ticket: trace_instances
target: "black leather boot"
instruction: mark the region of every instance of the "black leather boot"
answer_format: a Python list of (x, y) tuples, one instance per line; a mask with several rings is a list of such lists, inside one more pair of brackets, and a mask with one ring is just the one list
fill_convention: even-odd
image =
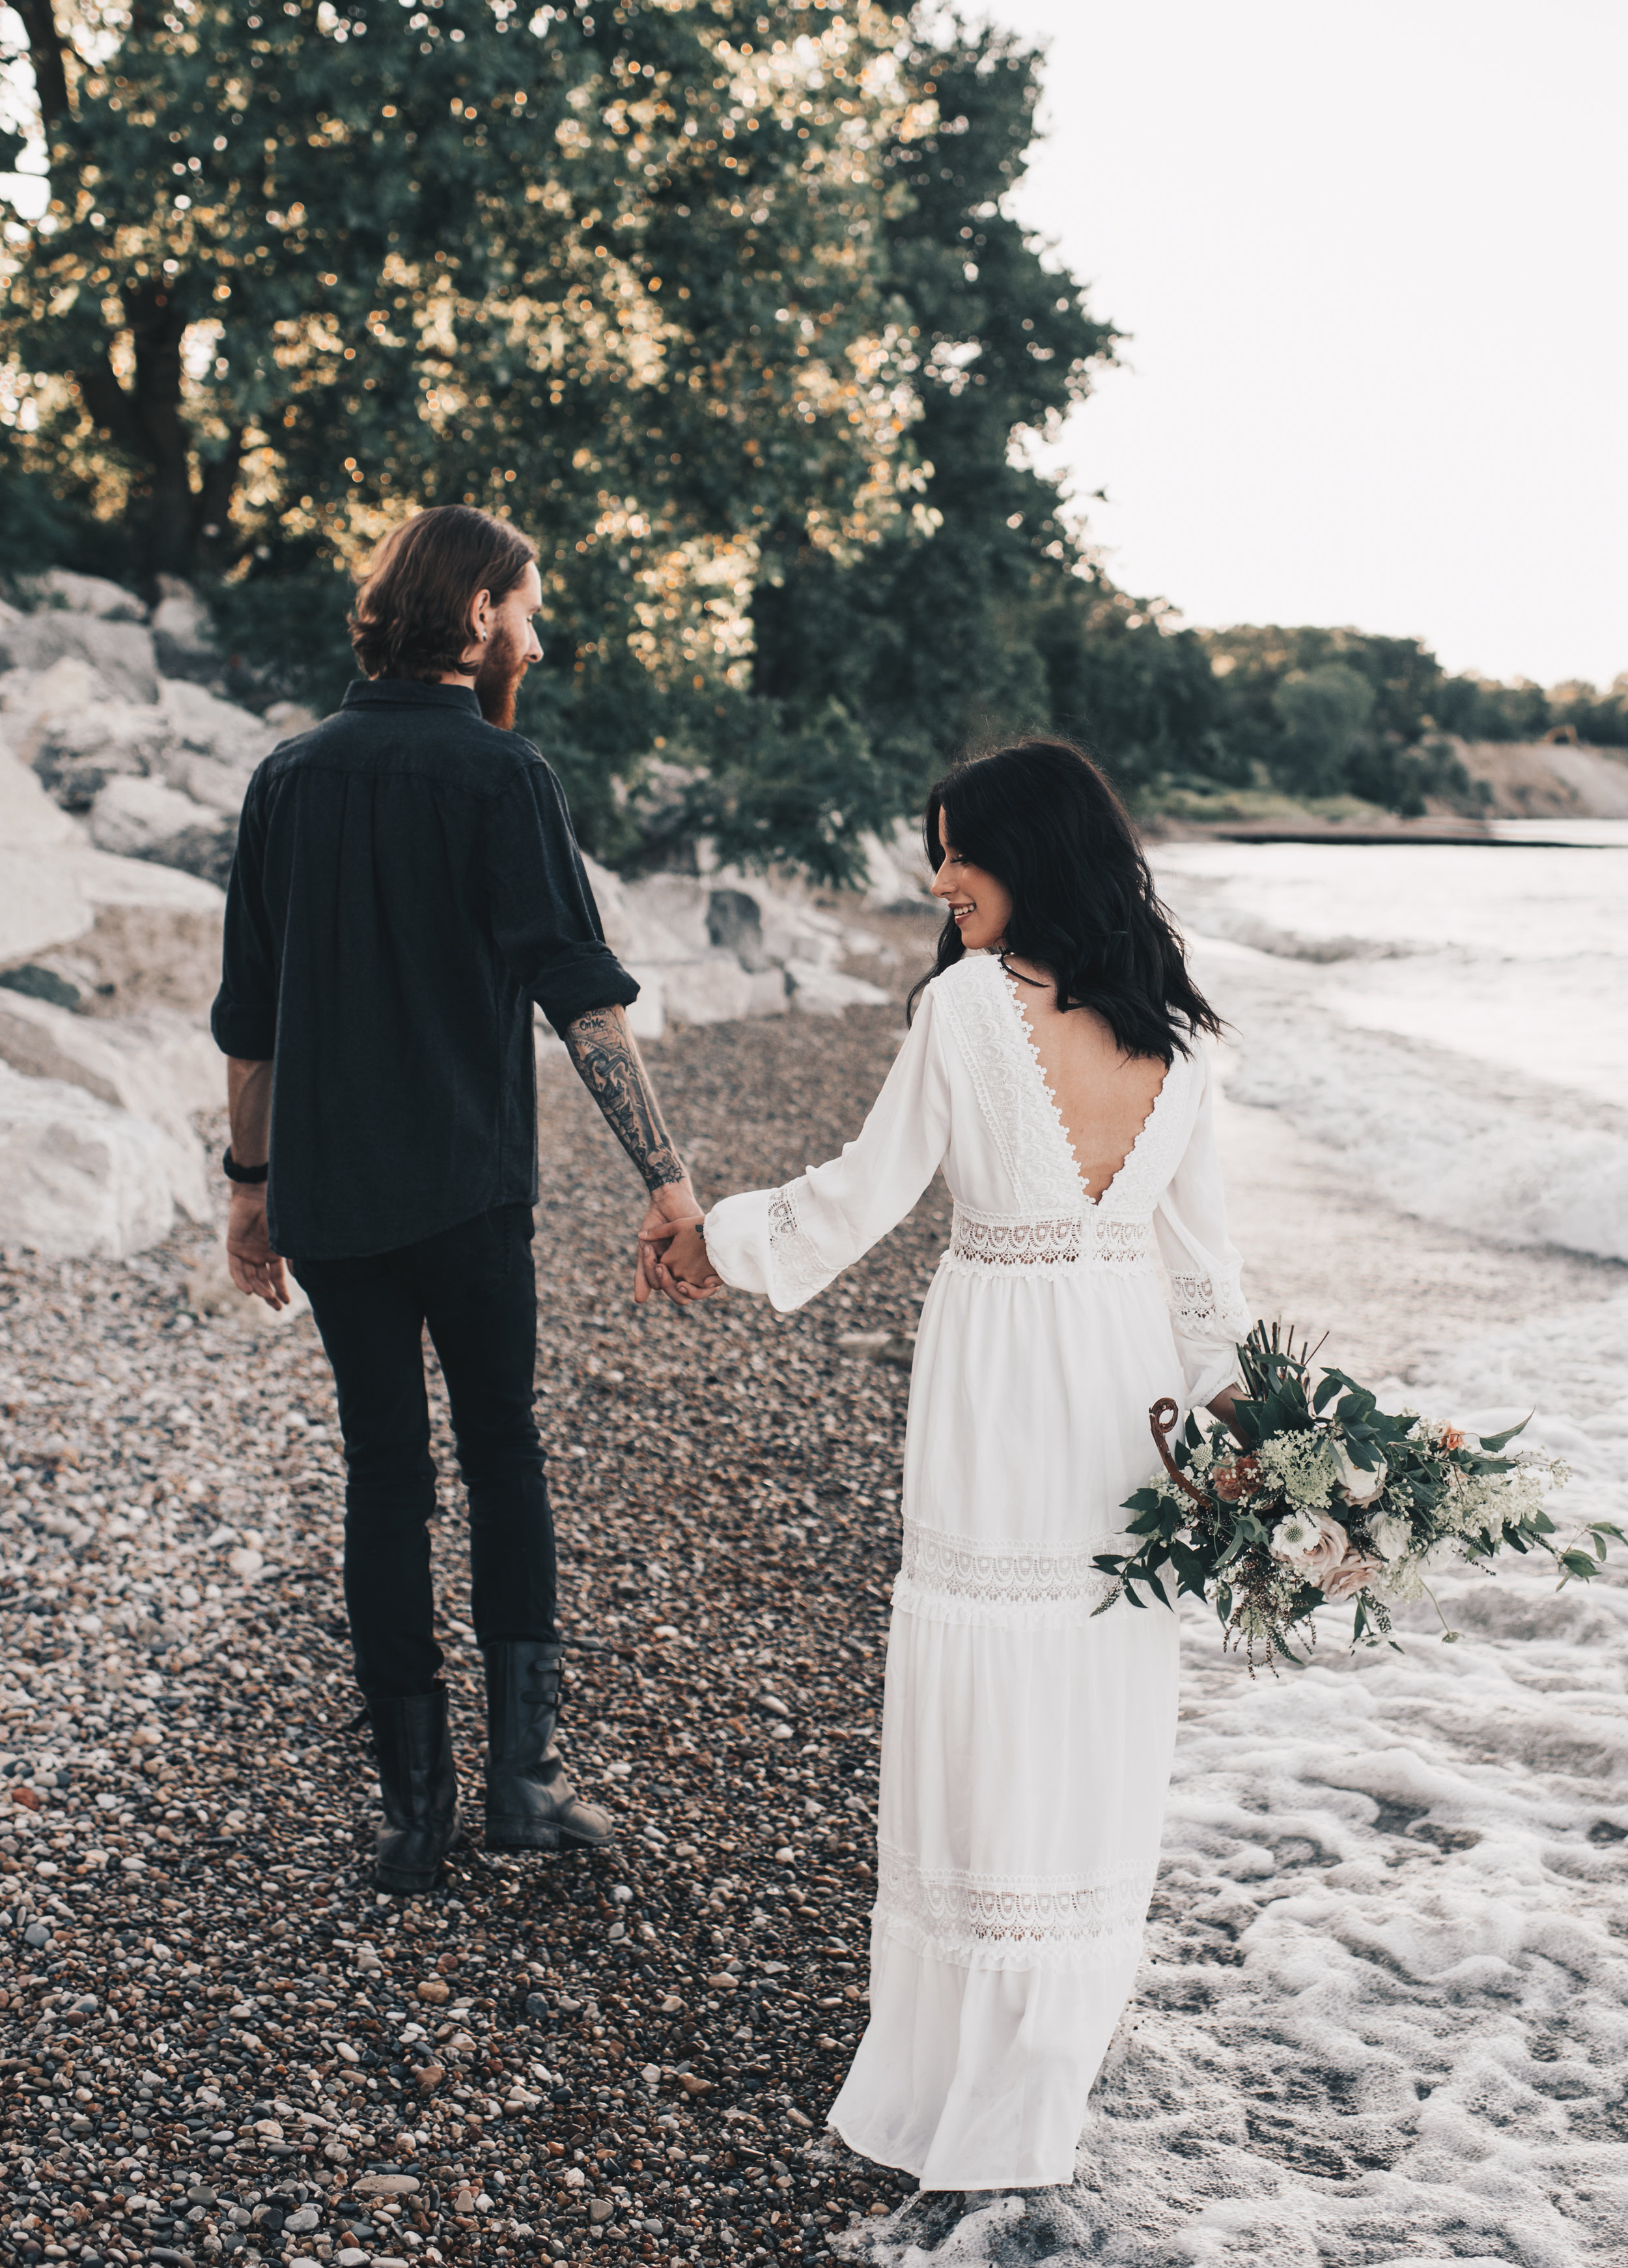
[(596, 1847), (612, 1840), (614, 1822), (602, 1808), (579, 1800), (569, 1786), (555, 1742), (564, 1646), (556, 1642), (511, 1639), (485, 1645), (488, 1735), (486, 1765), (486, 1846), (489, 1849), (554, 1851), (573, 1847)]
[(376, 1881), (380, 1889), (406, 1893), (426, 1892), (434, 1886), (443, 1861), (457, 1838), (459, 1828), (457, 1778), (450, 1735), (447, 1689), (438, 1685), (427, 1694), (370, 1698), (367, 1710), (373, 1731), (386, 1825), (376, 1845)]

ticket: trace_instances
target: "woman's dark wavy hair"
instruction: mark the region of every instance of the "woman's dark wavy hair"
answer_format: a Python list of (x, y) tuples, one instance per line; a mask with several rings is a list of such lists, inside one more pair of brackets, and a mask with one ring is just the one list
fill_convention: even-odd
[(370, 677), (424, 679), (464, 669), (463, 656), (471, 641), (470, 609), (477, 593), (485, 589), (498, 602), (518, 583), (536, 556), (536, 545), (509, 524), (477, 509), (459, 504), (431, 507), (413, 516), (385, 537), (373, 556), (349, 619), (351, 640), (361, 669)]
[[(1131, 822), (1111, 785), (1082, 749), (1065, 740), (1036, 737), (1007, 745), (958, 763), (930, 792), (924, 821), (925, 850), (935, 872), (942, 860), (939, 821), (956, 853), (997, 878), (1014, 902), (1002, 954), (1033, 962), (1052, 974), (1061, 1008), (1088, 1007), (1104, 1017), (1124, 1052), (1171, 1062), (1200, 1031), (1218, 1037), (1221, 1021), (1191, 980), (1179, 936), (1159, 898)], [(909, 996), (911, 1011), (927, 983), (961, 960), (965, 948), (952, 918), (941, 934), (935, 967)]]

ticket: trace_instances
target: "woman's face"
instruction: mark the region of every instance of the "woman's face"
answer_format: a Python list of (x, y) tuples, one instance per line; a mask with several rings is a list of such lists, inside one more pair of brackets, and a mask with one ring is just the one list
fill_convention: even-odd
[(960, 857), (949, 840), (944, 813), (939, 814), (939, 837), (943, 854), (932, 885), (932, 894), (944, 902), (955, 920), (966, 950), (995, 948), (1003, 941), (1012, 910), (1012, 896), (993, 875)]

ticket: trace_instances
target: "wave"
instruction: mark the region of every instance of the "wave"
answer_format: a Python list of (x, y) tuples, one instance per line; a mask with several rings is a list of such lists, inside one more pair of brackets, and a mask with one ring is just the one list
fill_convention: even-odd
[(1314, 969), (1243, 945), (1206, 938), (1196, 940), (1194, 958), (1200, 979), (1235, 1029), (1224, 1077), (1228, 1094), (1240, 1102), (1280, 1110), (1295, 1128), (1340, 1156), (1368, 1188), (1399, 1209), (1502, 1245), (1556, 1246), (1594, 1257), (1628, 1263), (1628, 1114), (1609, 1102), (1403, 1035), (1344, 1021)]

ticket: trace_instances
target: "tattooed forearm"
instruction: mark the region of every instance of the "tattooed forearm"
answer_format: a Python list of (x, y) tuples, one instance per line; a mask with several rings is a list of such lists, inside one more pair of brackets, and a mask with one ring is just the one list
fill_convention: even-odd
[(650, 1190), (685, 1180), (685, 1169), (663, 1122), (661, 1111), (621, 1008), (618, 1005), (587, 1012), (566, 1027), (563, 1039), (581, 1079)]

